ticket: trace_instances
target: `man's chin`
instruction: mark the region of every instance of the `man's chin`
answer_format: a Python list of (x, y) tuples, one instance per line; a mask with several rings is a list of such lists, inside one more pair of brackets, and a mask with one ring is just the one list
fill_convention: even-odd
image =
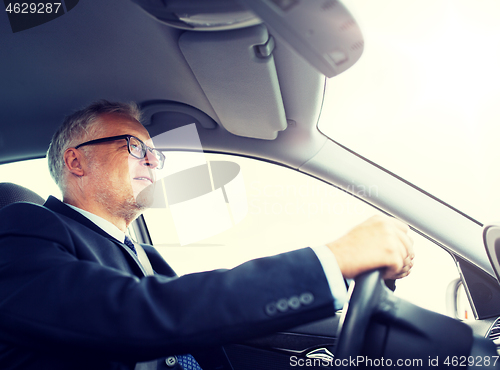
[(135, 201), (139, 208), (142, 210), (153, 207), (154, 203), (155, 196), (154, 195), (154, 188), (155, 190), (154, 184), (148, 186), (142, 190), (137, 194), (133, 194), (135, 195)]

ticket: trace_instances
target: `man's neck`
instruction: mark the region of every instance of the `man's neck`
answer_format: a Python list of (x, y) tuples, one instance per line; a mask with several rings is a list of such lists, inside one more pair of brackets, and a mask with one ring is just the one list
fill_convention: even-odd
[(99, 227), (101, 229), (114, 238), (121, 242), (124, 242), (125, 233), (119, 229), (113, 224), (107, 220), (90, 212), (84, 210), (78, 207), (65, 203), (66, 205), (79, 213), (84, 216)]
[(91, 202), (84, 202), (73, 199), (69, 197), (64, 196), (63, 201), (65, 203), (73, 206), (85, 211), (93, 214), (109, 222), (115, 226), (124, 233), (128, 226), (129, 222), (122, 218), (111, 214), (107, 209), (105, 209), (99, 205), (94, 204)]

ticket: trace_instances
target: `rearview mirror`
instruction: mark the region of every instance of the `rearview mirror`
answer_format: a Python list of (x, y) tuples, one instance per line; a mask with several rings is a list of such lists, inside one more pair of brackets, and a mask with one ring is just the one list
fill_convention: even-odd
[(327, 77), (332, 77), (346, 70), (355, 64), (363, 53), (364, 41), (360, 28), (351, 14), (343, 4), (338, 1), (309, 0), (304, 1), (268, 0), (236, 0), (241, 4), (250, 9), (265, 22), (266, 26), (270, 28), (272, 34), (278, 35), (315, 68)]

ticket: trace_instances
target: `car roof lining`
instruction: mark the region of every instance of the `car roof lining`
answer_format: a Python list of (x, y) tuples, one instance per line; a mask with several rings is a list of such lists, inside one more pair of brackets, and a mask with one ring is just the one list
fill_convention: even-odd
[[(178, 40), (183, 31), (171, 28), (156, 21), (134, 3), (108, 0), (99, 3), (79, 2), (78, 8), (55, 20), (34, 28), (12, 34), (7, 22), (0, 22), (0, 49), (9, 51), (9, 58), (1, 58), (0, 78), (6, 88), (0, 91), (3, 104), (0, 113), (0, 163), (4, 163), (44, 156), (52, 135), (66, 115), (97, 99), (144, 102), (152, 100), (167, 100), (190, 105), (204, 112), (217, 123), (221, 123), (209, 100), (179, 49)], [(308, 127), (315, 128), (320, 113), (324, 92), (325, 77), (311, 67), (277, 38), (273, 53), (286, 116), (293, 128), (300, 126), (302, 130), (310, 131)], [(255, 139), (250, 139), (249, 144), (241, 146), (237, 152), (244, 152), (244, 147), (258, 147), (264, 157), (273, 158), (280, 151), (286, 151), (286, 145), (279, 145), (275, 148)], [(307, 148), (299, 148), (292, 153), (294, 163), (304, 162), (319, 149), (310, 150), (310, 144), (305, 144)], [(295, 135), (283, 135), (285, 131), (279, 133), (281, 143), (290, 140), (289, 145), (302, 145), (309, 135), (302, 140)], [(235, 107), (235, 111), (242, 106), (241, 98), (229, 92), (225, 97), (228, 107)], [(224, 148), (227, 136), (206, 145), (229, 151), (234, 147)], [(255, 120), (241, 115), (238, 125), (242, 127), (255, 125)], [(252, 94), (259, 105), (259, 89), (246, 95), (245, 104), (252, 105)]]
[(172, 54), (171, 50), (178, 49), (177, 41), (180, 31), (170, 28), (155, 21), (133, 3), (114, 1), (80, 2), (78, 8), (51, 22), (13, 35), (6, 22), (0, 22), (0, 50), (8, 52), (9, 58), (1, 58), (0, 78), (4, 87), (0, 92), (2, 100), (0, 138), (0, 162), (6, 162), (27, 158), (38, 157), (46, 151), (52, 134), (66, 115), (98, 99), (139, 102), (152, 99), (163, 99), (192, 104), (216, 119), (215, 114), (189, 67), (180, 52)]

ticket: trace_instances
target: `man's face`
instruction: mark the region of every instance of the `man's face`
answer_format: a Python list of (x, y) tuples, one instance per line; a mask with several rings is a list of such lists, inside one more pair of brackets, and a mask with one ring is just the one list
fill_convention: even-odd
[[(88, 183), (92, 188), (91, 194), (97, 202), (106, 208), (111, 213), (131, 221), (144, 209), (152, 203), (153, 185), (155, 178), (155, 168), (158, 163), (151, 153), (141, 160), (129, 154), (126, 138), (120, 140), (89, 146)], [(140, 139), (148, 146), (152, 146), (148, 132), (139, 122), (118, 114), (110, 114), (99, 117), (100, 130), (97, 136), (88, 140), (121, 135), (132, 135)]]

